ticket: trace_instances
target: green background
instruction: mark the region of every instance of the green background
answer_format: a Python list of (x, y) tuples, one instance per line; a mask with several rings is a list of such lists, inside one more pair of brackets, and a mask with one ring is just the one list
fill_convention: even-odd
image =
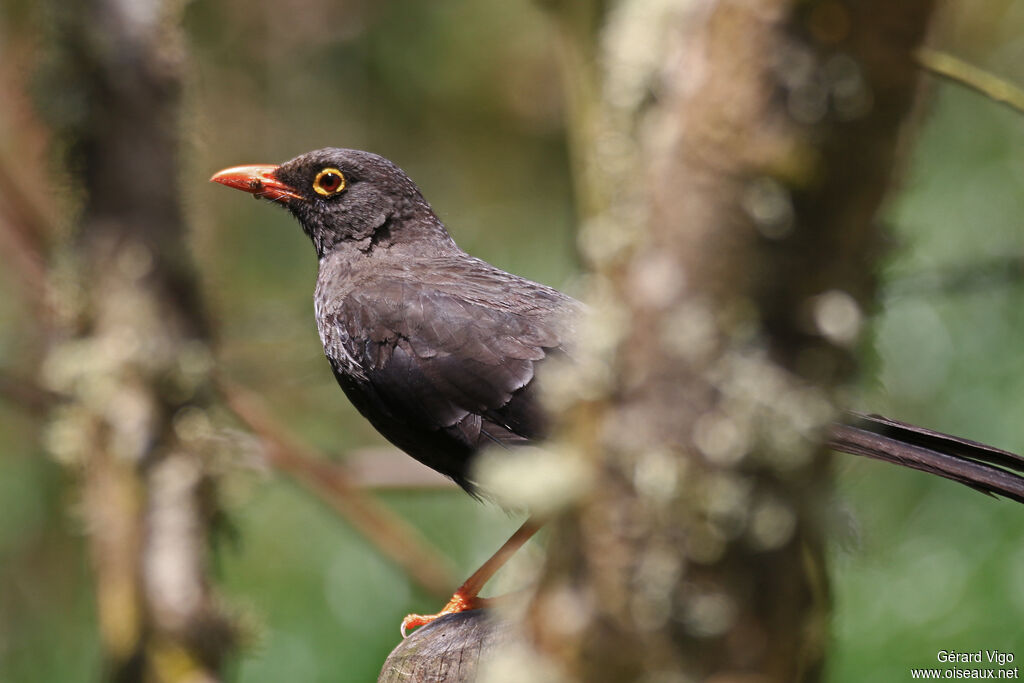
[[(327, 368), (313, 324), (311, 298), (316, 265), (313, 250), (286, 213), (206, 183), (212, 171), (235, 164), (279, 162), (322, 145), (358, 147), (390, 156), (414, 177), (463, 248), (504, 268), (567, 289), (576, 277), (573, 210), (554, 37), (542, 14), (526, 0), (257, 1), (227, 0), (188, 4), (185, 25), (189, 57), (181, 186), (206, 302), (216, 321), (219, 368), (264, 395), (274, 414), (314, 445), (336, 456), (382, 442), (347, 404)], [(1014, 265), (1024, 252), (1024, 116), (961, 89), (929, 80), (920, 116), (921, 130), (908, 150), (905, 177), (884, 216), (893, 240), (882, 269), (885, 288), (864, 352), (864, 377), (851, 405), (1024, 452), (1024, 289)], [(937, 666), (938, 650), (1000, 649), (1024, 657), (1024, 509), (918, 473), (839, 454), (831, 547), (835, 615), (828, 679), (834, 683), (909, 680), (909, 667)], [(406, 612), (434, 610), (438, 606), (325, 505), (242, 454), (227, 462), (223, 496), (236, 539), (217, 543), (215, 575), (226, 602), (245, 625), (248, 640), (230, 678), (249, 682), (374, 680)], [(0, 682), (91, 681), (98, 679), (99, 656), (86, 546), (72, 475), (50, 460), (40, 444), (40, 422), (9, 403), (0, 407)], [(35, 75), (47, 58), (47, 15), (32, 2), (6, 1), (0, 17), (0, 153), (57, 227), (68, 224), (72, 204), (54, 173), (39, 109), (56, 106)], [(451, 489), (380, 492), (380, 499), (417, 527), (466, 574), (498, 545), (519, 520)], [(1024, 2), (974, 1), (949, 9), (932, 42), (1020, 83), (1024, 78)], [(38, 360), (41, 341), (14, 270), (0, 266), (0, 356), (4, 367), (25, 370)]]

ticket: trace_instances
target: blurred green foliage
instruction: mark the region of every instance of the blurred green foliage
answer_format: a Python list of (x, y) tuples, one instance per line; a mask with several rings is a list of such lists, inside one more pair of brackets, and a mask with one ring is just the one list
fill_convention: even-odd
[[(181, 188), (194, 230), (191, 237), (208, 304), (218, 325), (218, 357), (225, 373), (264, 393), (275, 414), (310, 442), (334, 454), (381, 441), (345, 401), (327, 368), (312, 321), (313, 250), (284, 213), (205, 183), (212, 171), (234, 164), (278, 162), (319, 146), (368, 148), (394, 159), (417, 180), (463, 248), (502, 267), (559, 287), (570, 287), (575, 273), (573, 213), (553, 36), (537, 8), (527, 1), (305, 0), (283, 3), (222, 0), (189, 4), (185, 15), (190, 61)], [(859, 406), (1024, 452), (1024, 431), (1018, 418), (1024, 403), (1024, 290), (1017, 278), (982, 280), (982, 286), (949, 290), (944, 272), (1024, 254), (1024, 118), (956, 87), (932, 85), (903, 187), (886, 216), (895, 236)], [(933, 666), (938, 649), (1002, 648), (1024, 658), (1024, 548), (1024, 509), (917, 473), (841, 455), (832, 553), (835, 611), (830, 682), (908, 680), (910, 666)], [(370, 681), (396, 641), (401, 616), (437, 606), (310, 493), (239, 461), (229, 475), (224, 497), (240, 542), (218, 544), (215, 577), (245, 627), (248, 643), (231, 677), (249, 683), (288, 681)], [(0, 682), (96, 681), (99, 664), (87, 555), (73, 486), (38, 444), (38, 424), (9, 403), (0, 408)], [(468, 572), (497, 546), (518, 520), (453, 491), (382, 494), (382, 498)], [(1024, 81), (1023, 3), (988, 0), (976, 12), (956, 11), (938, 37), (948, 47), (1018, 81)], [(18, 1), (0, 10), (0, 95), (8, 104), (44, 53), (45, 15)], [(4, 368), (31, 368), (39, 338), (12, 274), (0, 271), (0, 344)], [(14, 106), (0, 107), (0, 156), (26, 166), (25, 178), (46, 178), (44, 147), (22, 134), (29, 116)], [(29, 193), (46, 201), (49, 188), (31, 187)]]
[[(1018, 268), (998, 269), (1024, 256), (1024, 117), (980, 97), (943, 84), (928, 94), (924, 126), (912, 152), (907, 176), (885, 219), (894, 226), (895, 245), (884, 271), (886, 290), (875, 325), (874, 372), (866, 373), (860, 406), (1024, 453), (1024, 359), (1019, 346), (1024, 336), (1024, 296)], [(837, 460), (846, 539), (840, 531), (832, 560), (835, 600), (834, 637), (830, 680), (836, 682), (908, 680), (910, 667), (936, 667), (938, 650), (1002, 649), (1024, 658), (1024, 554), (1019, 541), (1024, 535), (1024, 513), (1016, 503), (993, 500), (965, 488), (878, 463), (842, 458)], [(1000, 70), (1021, 82), (1024, 71), (996, 58)], [(1020, 39), (999, 49), (1003, 56), (1024, 50)]]

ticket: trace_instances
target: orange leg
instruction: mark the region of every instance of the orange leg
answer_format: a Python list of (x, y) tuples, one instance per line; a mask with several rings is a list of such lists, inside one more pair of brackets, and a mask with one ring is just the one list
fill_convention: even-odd
[(531, 517), (478, 569), (458, 588), (448, 603), (439, 613), (431, 615), (421, 615), (411, 614), (405, 617), (401, 625), (402, 637), (406, 637), (409, 630), (428, 624), (445, 615), (485, 607), (489, 600), (478, 597), (479, 592), (487, 582), (511, 557), (521, 547), (543, 526), (543, 522)]

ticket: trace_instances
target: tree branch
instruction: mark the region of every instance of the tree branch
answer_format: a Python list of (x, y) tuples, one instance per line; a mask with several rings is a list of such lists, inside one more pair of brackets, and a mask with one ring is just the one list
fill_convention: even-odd
[(667, 677), (691, 680), (819, 681), (827, 636), (828, 589), (818, 519), (830, 484), (820, 439), (832, 414), (831, 392), (852, 373), (851, 349), (876, 287), (871, 262), (880, 244), (874, 217), (895, 168), (900, 128), (913, 102), (919, 71), (913, 61), (932, 8), (929, 0), (836, 2), (682, 0), (669, 3), (623, 0), (611, 9), (601, 34), (602, 121), (589, 145), (608, 208), (585, 227), (580, 242), (593, 270), (595, 312), (582, 341), (583, 367), (563, 380), (579, 393), (557, 404), (565, 431), (553, 450), (573, 473), (584, 467), (594, 484), (554, 527), (546, 571), (526, 622), (535, 655), (521, 666), (554, 665), (570, 680), (615, 681)]
[[(457, 682), (478, 681), (487, 660), (481, 656), (507, 643), (513, 632), (509, 624), (493, 621), (487, 610), (478, 609), (446, 616), (421, 628), (400, 643), (388, 656), (378, 679), (378, 683)], [(527, 675), (514, 680), (534, 680)]]
[(923, 68), (935, 75), (972, 90), (994, 101), (1005, 105), (1019, 113), (1024, 114), (1024, 90), (1014, 84), (987, 71), (947, 53), (929, 48), (920, 48), (917, 53), (917, 59)]

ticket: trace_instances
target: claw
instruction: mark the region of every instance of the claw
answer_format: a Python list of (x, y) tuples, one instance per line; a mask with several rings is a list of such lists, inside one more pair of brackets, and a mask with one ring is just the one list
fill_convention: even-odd
[(407, 637), (410, 630), (426, 625), (446, 615), (484, 607), (487, 600), (474, 596), (467, 595), (458, 590), (443, 609), (436, 614), (426, 615), (410, 614), (403, 619), (400, 629), (403, 639)]
[(400, 629), (403, 639), (407, 638), (410, 630), (427, 624), (428, 623), (441, 616), (441, 614), (428, 616), (413, 614), (405, 616), (401, 624)]
[(512, 554), (534, 535), (543, 523), (539, 518), (529, 518), (502, 547), (462, 584), (445, 607), (436, 615), (408, 615), (403, 621), (400, 629), (404, 639), (410, 630), (430, 623), (445, 615), (485, 607), (492, 599), (479, 598), (478, 593), (484, 585)]

